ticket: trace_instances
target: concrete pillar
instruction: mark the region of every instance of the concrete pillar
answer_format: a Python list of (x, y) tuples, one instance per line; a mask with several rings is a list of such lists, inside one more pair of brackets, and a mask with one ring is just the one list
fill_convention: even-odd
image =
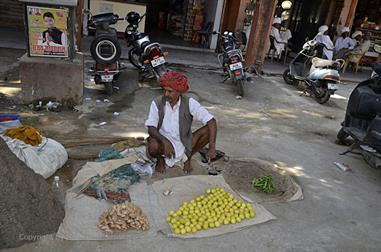
[(244, 24), (244, 20), (246, 17), (245, 8), (246, 10), (247, 3), (250, 1), (248, 0), (240, 0), (239, 6), (238, 13), (235, 25), (235, 31), (239, 30), (242, 31)]
[[(214, 22), (213, 31), (219, 31), (221, 23), (223, 10), (224, 6), (224, 0), (218, 0), (216, 9), (216, 13)], [(218, 40), (218, 36), (216, 35), (212, 35), (210, 46), (210, 49), (216, 49)]]
[(262, 71), (265, 56), (270, 33), (274, 14), (276, 5), (278, 0), (257, 0), (256, 7), (249, 39), (245, 59), (245, 65), (248, 67), (255, 66), (258, 71)]

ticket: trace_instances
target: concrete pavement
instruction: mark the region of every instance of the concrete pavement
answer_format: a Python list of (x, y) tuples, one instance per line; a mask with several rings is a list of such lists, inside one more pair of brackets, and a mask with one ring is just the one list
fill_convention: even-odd
[[(182, 67), (178, 69), (189, 77), (193, 95), (216, 116), (218, 123), (217, 148), (222, 150), (232, 157), (253, 157), (271, 161), (285, 163), (303, 189), (304, 197), (302, 201), (286, 203), (267, 203), (263, 205), (279, 219), (237, 232), (217, 237), (185, 240), (166, 237), (159, 233), (139, 239), (116, 241), (68, 241), (55, 239), (49, 236), (39, 241), (14, 249), (4, 250), (5, 251), (176, 251), (379, 251), (381, 247), (381, 220), (379, 212), (381, 208), (381, 183), (380, 171), (371, 169), (360, 157), (351, 155), (345, 156), (338, 155), (347, 148), (334, 144), (335, 137), (343, 118), (347, 99), (355, 84), (341, 85), (337, 94), (325, 105), (318, 104), (310, 97), (300, 96), (300, 91), (293, 87), (285, 85), (279, 77), (253, 78), (252, 82), (248, 83), (246, 95), (243, 100), (235, 100), (233, 86), (228, 82), (221, 84), (222, 77), (219, 73)], [(96, 107), (93, 111), (82, 116), (72, 112), (52, 113), (42, 113), (34, 123), (48, 135), (80, 133), (84, 135), (115, 135), (144, 134), (145, 130), (143, 126), (151, 100), (160, 94), (159, 90), (153, 89), (148, 86), (138, 87), (136, 71), (126, 70), (120, 84), (125, 90), (109, 98), (114, 104)], [(346, 163), (353, 169), (354, 173), (346, 173), (339, 170), (333, 165), (334, 161)], [(103, 93), (91, 88), (93, 84), (87, 83), (88, 95), (93, 99), (105, 97)], [(99, 121), (108, 121), (107, 125), (103, 127), (92, 126)], [(120, 112), (120, 117), (111, 116), (114, 111)]]

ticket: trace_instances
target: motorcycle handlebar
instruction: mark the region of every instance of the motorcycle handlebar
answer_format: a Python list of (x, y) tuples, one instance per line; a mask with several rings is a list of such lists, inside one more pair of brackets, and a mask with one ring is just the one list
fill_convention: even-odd
[(238, 41), (239, 40), (232, 35), (232, 36), (227, 35), (229, 36), (226, 36), (220, 33), (221, 32), (214, 31), (209, 34), (218, 35), (223, 38), (226, 39), (232, 38), (234, 41)]

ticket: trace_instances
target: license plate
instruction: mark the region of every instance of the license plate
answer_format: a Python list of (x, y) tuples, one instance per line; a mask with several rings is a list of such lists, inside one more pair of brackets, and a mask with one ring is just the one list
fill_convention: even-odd
[(104, 82), (112, 82), (113, 80), (113, 75), (101, 75), (101, 80)]
[(239, 62), (229, 65), (231, 71), (237, 70), (238, 69), (242, 69), (243, 67), (242, 63), (240, 62)]
[(337, 90), (338, 89), (336, 84), (334, 84), (328, 83), (328, 90)]
[(165, 63), (165, 61), (164, 57), (160, 57), (151, 61), (152, 66), (155, 67), (161, 65)]

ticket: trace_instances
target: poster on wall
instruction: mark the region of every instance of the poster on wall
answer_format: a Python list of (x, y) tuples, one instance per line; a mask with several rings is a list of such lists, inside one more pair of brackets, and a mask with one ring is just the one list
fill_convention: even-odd
[(55, 57), (68, 57), (67, 28), (69, 8), (50, 8), (34, 6), (27, 6), (28, 35), (29, 37), (29, 50), (30, 56)]

